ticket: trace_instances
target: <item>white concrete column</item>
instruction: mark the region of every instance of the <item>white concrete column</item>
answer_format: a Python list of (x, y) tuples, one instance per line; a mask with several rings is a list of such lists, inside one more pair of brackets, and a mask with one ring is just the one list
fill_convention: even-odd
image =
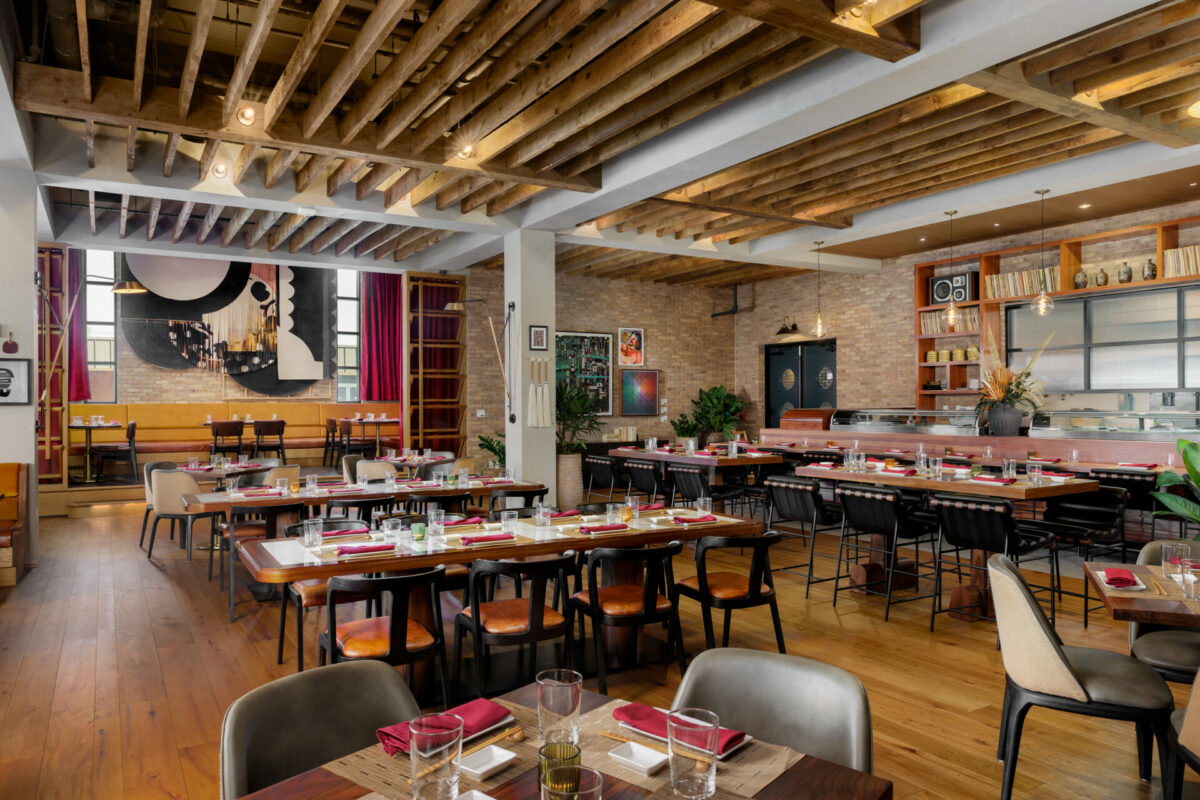
[(37, 441), (36, 437), (37, 385), (37, 297), (34, 279), (37, 263), (36, 206), (37, 190), (31, 168), (0, 168), (0, 238), (4, 245), (7, 260), (3, 272), (3, 289), (0, 293), (0, 324), (4, 329), (4, 339), (10, 329), (20, 349), (14, 357), (31, 359), (30, 394), (33, 402), (29, 405), (0, 405), (0, 461), (29, 464), (28, 510), (27, 529), (29, 538), (26, 556), (28, 564), (38, 561), (37, 518)]
[[(549, 487), (548, 501), (553, 503), (556, 495), (556, 468), (555, 435), (552, 412), (555, 399), (553, 365), (555, 325), (555, 237), (550, 231), (518, 230), (504, 236), (504, 277), (505, 311), (512, 304), (513, 309), (508, 334), (509, 344), (506, 359), (513, 400), (506, 423), (506, 461), (522, 479), (540, 482)], [(529, 413), (531, 392), (530, 358), (548, 358), (550, 367), (549, 384), (545, 389), (544, 398), (550, 409), (548, 425), (537, 428)], [(545, 351), (529, 350), (529, 329), (531, 325), (547, 326), (549, 349)]]

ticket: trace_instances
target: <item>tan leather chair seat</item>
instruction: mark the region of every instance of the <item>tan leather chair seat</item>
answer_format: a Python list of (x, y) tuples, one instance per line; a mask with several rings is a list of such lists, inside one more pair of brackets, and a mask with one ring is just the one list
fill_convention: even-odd
[(1136, 708), (1159, 708), (1171, 705), (1173, 699), (1170, 691), (1156, 671), (1151, 667), (1120, 653), (1083, 647), (1063, 646), (1063, 653), (1091, 701)]
[[(327, 599), (328, 579), (309, 579), (301, 581), (296, 581), (291, 584), (292, 591), (300, 598), (302, 607), (308, 608), (313, 607), (322, 607), (327, 605)], [(352, 593), (340, 592), (338, 596), (339, 603), (353, 603), (373, 599), (373, 595), (362, 593)]]
[[(355, 658), (368, 658), (385, 656), (390, 651), (390, 617), (383, 616), (348, 622), (337, 626), (335, 633), (338, 647), (345, 656)], [(407, 649), (414, 650), (434, 645), (434, 638), (426, 628), (417, 620), (409, 618), (407, 628)]]
[[(728, 572), (709, 572), (706, 577), (710, 595), (714, 598), (726, 600), (745, 598), (749, 593), (749, 576)], [(680, 585), (699, 594), (700, 590), (698, 575), (679, 580)], [(761, 586), (760, 592), (764, 595), (770, 594), (771, 590), (764, 582)]]
[[(480, 604), (481, 623), (485, 631), (494, 634), (519, 634), (529, 630), (529, 599), (517, 598), (490, 602)], [(565, 624), (565, 620), (561, 613), (550, 607), (543, 607), (543, 628), (551, 629)], [(469, 619), (472, 615), (472, 609), (468, 607), (461, 612)]]
[(1132, 646), (1132, 653), (1138, 660), (1156, 668), (1180, 672), (1196, 672), (1200, 664), (1200, 631), (1184, 630), (1160, 630), (1143, 634), (1135, 639)]
[[(632, 616), (640, 614), (643, 609), (643, 586), (638, 585), (617, 585), (600, 587), (597, 592), (601, 613), (610, 616)], [(668, 611), (672, 608), (671, 600), (659, 594), (656, 600), (656, 611), (661, 613)], [(576, 601), (586, 604), (590, 603), (589, 590), (583, 590), (572, 596)]]
[[(232, 534), (236, 539), (259, 538), (265, 538), (267, 534), (267, 525), (265, 520), (242, 520), (232, 524)], [(227, 524), (220, 525), (221, 535), (226, 538), (230, 537), (231, 526)]]

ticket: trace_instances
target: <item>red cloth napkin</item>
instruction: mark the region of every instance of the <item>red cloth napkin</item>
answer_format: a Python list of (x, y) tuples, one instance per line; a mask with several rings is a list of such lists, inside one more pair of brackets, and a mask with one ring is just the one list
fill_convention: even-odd
[[(448, 710), (446, 713), (457, 715), (464, 722), (463, 737), (467, 738), (496, 725), (509, 716), (509, 712), (505, 707), (486, 699), (481, 698)], [(409, 742), (409, 722), (405, 721), (394, 725), (377, 729), (377, 736), (387, 755), (392, 756), (401, 752), (408, 752)]]
[(639, 506), (639, 512), (661, 510), (665, 507), (662, 503), (654, 503), (652, 504), (644, 504)]
[(485, 543), (489, 542), (510, 540), (516, 537), (510, 533), (498, 533), (496, 534), (487, 534), (475, 536), (460, 536), (460, 542), (465, 545), (470, 545), (478, 543)]
[(874, 457), (868, 457), (864, 460), (869, 463), (881, 463), (879, 464), (885, 463), (884, 460)]
[(322, 539), (334, 538), (343, 536), (358, 535), (369, 532), (369, 528), (364, 526), (360, 528), (346, 529), (324, 532), (322, 534)]
[(681, 517), (677, 516), (673, 517), (674, 524), (684, 524), (704, 522), (710, 522), (717, 521), (717, 518), (713, 515), (709, 514), (701, 517)]
[(580, 526), (580, 533), (586, 534), (624, 530), (628, 528), (628, 525), (621, 523), (587, 526)]
[(566, 511), (552, 512), (550, 515), (551, 518), (558, 518), (576, 516), (580, 514), (579, 509), (571, 509)]
[(1052, 477), (1070, 478), (1074, 477), (1074, 473), (1065, 472), (1047, 471), (1043, 470), (1042, 474), (1043, 476)]
[(476, 525), (481, 524), (483, 521), (481, 517), (475, 516), (459, 520), (447, 522), (444, 523), (443, 527), (447, 527), (469, 525)]
[(1058, 457), (1031, 457), (1027, 460), (1036, 463), (1059, 463), (1063, 460)]
[(342, 545), (337, 547), (337, 556), (351, 555), (376, 552), (394, 551), (395, 547), (393, 544), (373, 544), (371, 545)]
[(1136, 586), (1137, 582), (1130, 570), (1114, 567), (1105, 569), (1105, 583), (1110, 586), (1117, 588), (1124, 588)]
[(1008, 485), (1015, 483), (1016, 479), (1010, 478), (996, 477), (983, 475), (973, 477), (972, 480), (989, 483)]
[(236, 464), (231, 466), (231, 469), (241, 469), (256, 468), (262, 466), (257, 463), (247, 463), (245, 464)]
[(884, 468), (880, 472), (891, 474), (897, 474), (907, 476), (912, 476), (916, 474), (916, 469), (896, 468)]
[(759, 454), (767, 454), (766, 452), (758, 449), (754, 447), (748, 447), (744, 449), (746, 453)]
[[(630, 726), (639, 731), (666, 740), (668, 736), (667, 714), (652, 707), (638, 703), (632, 703), (615, 709), (612, 713), (613, 718)], [(724, 754), (740, 744), (746, 736), (745, 732), (720, 728), (717, 749), (718, 755)]]
[(1145, 463), (1123, 462), (1118, 462), (1118, 467), (1126, 467), (1150, 469), (1157, 468), (1158, 464), (1156, 463)]

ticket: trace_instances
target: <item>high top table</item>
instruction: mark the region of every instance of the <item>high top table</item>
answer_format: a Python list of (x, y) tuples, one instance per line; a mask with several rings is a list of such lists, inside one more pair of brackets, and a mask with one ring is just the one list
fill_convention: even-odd
[(93, 430), (104, 430), (119, 429), (123, 426), (120, 421), (104, 422), (100, 423), (86, 422), (70, 423), (67, 428), (75, 430), (84, 430), (85, 434), (84, 453), (85, 462), (84, 483), (88, 484), (96, 482), (92, 473), (91, 458), (93, 450), (92, 437)]
[(383, 424), (398, 424), (402, 421), (398, 418), (377, 417), (373, 418), (360, 417), (358, 418), (341, 418), (338, 422), (348, 422), (352, 424), (360, 424), (363, 432), (363, 437), (366, 438), (366, 425), (375, 425), (375, 457), (378, 458), (382, 452), (381, 447), (381, 434), (380, 429)]

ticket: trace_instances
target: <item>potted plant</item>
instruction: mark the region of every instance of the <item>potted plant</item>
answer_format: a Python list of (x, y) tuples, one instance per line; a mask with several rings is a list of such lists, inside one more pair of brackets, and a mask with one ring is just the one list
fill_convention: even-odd
[[(1159, 474), (1156, 486), (1160, 491), (1152, 493), (1153, 497), (1166, 507), (1167, 511), (1155, 511), (1156, 514), (1174, 514), (1194, 524), (1200, 525), (1200, 444), (1186, 439), (1178, 439), (1177, 448), (1187, 473), (1187, 479), (1172, 470), (1165, 470)], [(1191, 496), (1169, 492), (1172, 487), (1183, 486)], [(1200, 540), (1200, 534), (1196, 538)]]
[(582, 478), (581, 455), (586, 450), (586, 444), (581, 437), (598, 432), (602, 428), (599, 419), (599, 405), (582, 385), (561, 381), (557, 384), (555, 414), (557, 450), (556, 476), (557, 484), (557, 504), (560, 509), (570, 508), (582, 500)]
[(705, 446), (712, 434), (720, 434), (727, 440), (732, 438), (732, 433), (743, 417), (744, 402), (735, 395), (727, 390), (725, 386), (719, 385), (706, 390), (701, 390), (693, 401), (693, 419), (699, 427), (700, 445)]
[(494, 463), (501, 468), (505, 467), (506, 457), (506, 444), (504, 438), (505, 434), (501, 432), (493, 436), (483, 435), (479, 435), (478, 440), (480, 449), (492, 455)]
[(1025, 409), (1034, 412), (1042, 403), (1041, 382), (1032, 377), (1032, 368), (1052, 337), (1053, 332), (1045, 339), (1026, 367), (1019, 371), (1014, 371), (1003, 364), (999, 359), (999, 350), (992, 332), (989, 328), (988, 335), (992, 364), (983, 374), (976, 409), (977, 414), (986, 418), (989, 434), (999, 436), (1018, 436)]

